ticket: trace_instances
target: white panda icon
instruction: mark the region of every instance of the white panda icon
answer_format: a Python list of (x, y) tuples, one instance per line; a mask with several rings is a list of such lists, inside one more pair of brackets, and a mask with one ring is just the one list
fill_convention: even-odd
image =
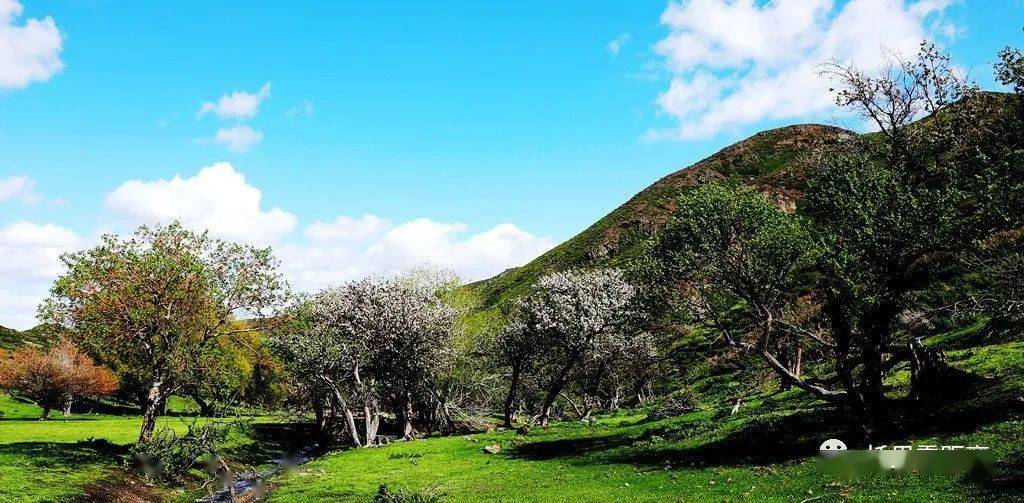
[(832, 456), (836, 454), (840, 451), (846, 451), (847, 447), (843, 441), (836, 439), (828, 439), (820, 445), (819, 452), (823, 455), (828, 456)]

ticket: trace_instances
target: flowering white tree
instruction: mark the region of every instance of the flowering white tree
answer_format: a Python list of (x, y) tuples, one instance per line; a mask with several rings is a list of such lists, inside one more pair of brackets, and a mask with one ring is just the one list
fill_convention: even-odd
[[(344, 428), (354, 446), (374, 445), (383, 407), (389, 404), (400, 421), (403, 436), (413, 435), (414, 402), (423, 394), (429, 394), (435, 371), (443, 365), (451, 344), (455, 313), (438, 294), (438, 285), (398, 280), (386, 281), (361, 280), (320, 292), (297, 307), (292, 326), (276, 338), (276, 345), (309, 399), (328, 398), (331, 419), (342, 418)], [(362, 432), (358, 431), (355, 416), (362, 415)], [(312, 403), (314, 410), (322, 404)]]
[(551, 359), (551, 374), (547, 384), (537, 422), (546, 426), (550, 418), (552, 406), (569, 381), (574, 370), (609, 338), (622, 337), (629, 312), (629, 305), (635, 294), (634, 288), (625, 280), (621, 271), (613, 269), (591, 271), (573, 270), (548, 274), (539, 279), (530, 294), (518, 303), (513, 328), (503, 340), (507, 345), (520, 344), (520, 349), (509, 346), (505, 349), (511, 354), (523, 351), (546, 351), (552, 354), (557, 353), (557, 358)]

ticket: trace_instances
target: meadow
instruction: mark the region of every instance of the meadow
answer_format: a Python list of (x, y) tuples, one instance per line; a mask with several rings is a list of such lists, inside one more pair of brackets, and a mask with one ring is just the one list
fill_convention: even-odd
[[(821, 474), (815, 462), (820, 441), (849, 435), (841, 414), (795, 391), (768, 384), (752, 394), (736, 414), (731, 413), (727, 376), (706, 376), (695, 385), (705, 398), (700, 408), (674, 418), (652, 419), (645, 408), (599, 414), (591, 421), (557, 421), (548, 428), (533, 428), (525, 435), (502, 429), (468, 435), (436, 436), (378, 447), (318, 453), (311, 462), (270, 480), (270, 501), (372, 501), (382, 487), (409, 500), (440, 501), (1023, 501), (1024, 473), (1024, 342), (1009, 341), (978, 345), (976, 329), (938, 336), (930, 342), (946, 346), (951, 364), (964, 375), (963, 399), (944, 404), (907, 405), (899, 411), (901, 425), (894, 443), (991, 446), (997, 457), (997, 471), (992, 478), (975, 479), (968, 476), (882, 475), (853, 480)], [(196, 487), (149, 484), (124, 468), (141, 419), (134, 415), (82, 414), (40, 422), (36, 405), (4, 396), (0, 402), (0, 501), (31, 502), (85, 500), (103, 485), (127, 487), (142, 500), (188, 501), (204, 494)], [(281, 418), (261, 417), (233, 434), (224, 450), (238, 468), (263, 466), (287, 448), (285, 440), (294, 428)], [(161, 417), (160, 425), (183, 430), (191, 419), (187, 401), (175, 400), (171, 411), (182, 416)], [(901, 395), (907, 376), (896, 375), (888, 384), (890, 394)], [(484, 446), (500, 445), (498, 454), (484, 453)]]

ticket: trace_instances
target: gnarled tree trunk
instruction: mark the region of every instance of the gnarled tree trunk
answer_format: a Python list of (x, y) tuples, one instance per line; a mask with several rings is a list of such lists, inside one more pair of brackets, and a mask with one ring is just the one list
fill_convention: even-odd
[(144, 443), (149, 441), (152, 437), (155, 427), (155, 421), (161, 407), (164, 396), (163, 395), (164, 378), (158, 376), (153, 378), (150, 389), (145, 398), (142, 418), (142, 422), (138, 439), (138, 443)]

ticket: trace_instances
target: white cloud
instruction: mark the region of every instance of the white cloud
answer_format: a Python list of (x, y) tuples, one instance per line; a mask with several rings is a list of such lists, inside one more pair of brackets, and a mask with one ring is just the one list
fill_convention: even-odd
[(952, 2), (941, 0), (923, 0), (909, 4), (902, 0), (849, 0), (837, 8), (833, 0), (780, 0), (763, 4), (748, 0), (684, 0), (670, 3), (662, 15), (661, 22), (670, 28), (670, 34), (655, 45), (655, 51), (662, 56), (666, 67), (673, 75), (670, 85), (657, 99), (660, 111), (676, 119), (678, 127), (668, 130), (654, 130), (645, 135), (647, 139), (679, 139), (704, 137), (767, 119), (789, 119), (805, 117), (835, 110), (826, 82), (818, 73), (819, 65), (828, 62), (850, 63), (863, 67), (874, 67), (883, 61), (883, 48), (910, 56), (928, 33), (928, 20), (940, 14)]
[(296, 105), (290, 108), (285, 112), (285, 116), (289, 118), (295, 118), (301, 115), (309, 117), (313, 115), (314, 111), (314, 103), (306, 98), (301, 105)]
[(0, 229), (0, 325), (17, 329), (26, 329), (36, 325), (35, 314), (38, 303), (46, 297), (51, 281), (61, 272), (62, 266), (59, 259), (61, 253), (75, 249), (83, 243), (75, 233), (65, 228), (50, 224), (42, 225), (20, 221)]
[[(508, 268), (523, 265), (555, 245), (551, 239), (531, 234), (512, 224), (502, 223), (472, 234), (465, 224), (418, 218), (395, 225), (387, 219), (369, 213), (357, 218), (341, 215), (327, 222), (317, 221), (307, 226), (302, 234), (293, 234), (298, 218), (279, 208), (265, 209), (262, 204), (262, 192), (226, 161), (202, 168), (197, 174), (184, 178), (180, 174), (168, 179), (126, 181), (108, 194), (103, 205), (107, 222), (101, 222), (110, 232), (129, 234), (137, 225), (163, 223), (178, 220), (191, 229), (206, 230), (223, 239), (273, 246), (286, 276), (298, 291), (310, 291), (353, 279), (399, 273), (407, 269), (426, 265), (451, 270), (467, 281), (487, 278)], [(42, 225), (19, 222), (0, 229), (0, 325), (23, 329), (33, 325), (36, 306), (45, 296), (50, 283), (61, 273), (59, 253), (89, 245), (70, 230), (50, 224)]]
[(263, 139), (263, 134), (247, 125), (241, 124), (233, 126), (220, 128), (213, 137), (210, 142), (222, 145), (230, 151), (238, 153), (244, 153), (249, 151)]
[(622, 33), (612, 40), (606, 45), (606, 49), (613, 55), (617, 55), (625, 44), (629, 41), (630, 37), (630, 33)]
[(168, 223), (176, 219), (194, 229), (208, 229), (214, 234), (227, 239), (263, 244), (275, 241), (294, 230), (297, 220), (294, 215), (276, 207), (268, 210), (261, 209), (262, 192), (247, 181), (230, 163), (221, 162), (203, 168), (194, 176), (185, 179), (177, 175), (173, 179), (149, 181), (133, 180), (125, 182), (108, 195), (104, 207), (122, 223), (131, 226), (156, 223)]
[(324, 243), (344, 241), (361, 241), (387, 230), (393, 227), (389, 221), (368, 213), (359, 219), (342, 215), (337, 217), (333, 222), (326, 223), (318, 221), (308, 227), (305, 231), (305, 235), (313, 241)]
[(271, 88), (271, 82), (267, 81), (257, 92), (238, 91), (223, 95), (215, 102), (204, 102), (198, 111), (196, 116), (203, 116), (211, 112), (223, 119), (246, 119), (255, 116), (261, 103), (270, 96)]
[(323, 232), (325, 224), (313, 224), (305, 232), (312, 242), (287, 245), (280, 249), (284, 269), (299, 290), (311, 290), (358, 278), (395, 273), (414, 267), (426, 265), (452, 270), (468, 281), (484, 279), (511, 267), (522, 265), (554, 246), (550, 238), (534, 236), (509, 223), (500, 224), (478, 233), (464, 237), (467, 227), (460, 223), (444, 223), (425, 218), (419, 218), (391, 227), (387, 222), (368, 215), (359, 220), (339, 216), (340, 232), (328, 235)]
[(29, 176), (11, 176), (6, 178), (0, 178), (0, 204), (9, 200), (18, 200), (24, 203), (35, 203), (39, 198), (35, 191), (35, 182)]
[(21, 89), (32, 83), (45, 81), (63, 69), (64, 65), (60, 58), (63, 45), (63, 36), (51, 17), (26, 19), (23, 25), (17, 22), (23, 11), (23, 6), (17, 0), (0, 0), (0, 89), (6, 88)]

